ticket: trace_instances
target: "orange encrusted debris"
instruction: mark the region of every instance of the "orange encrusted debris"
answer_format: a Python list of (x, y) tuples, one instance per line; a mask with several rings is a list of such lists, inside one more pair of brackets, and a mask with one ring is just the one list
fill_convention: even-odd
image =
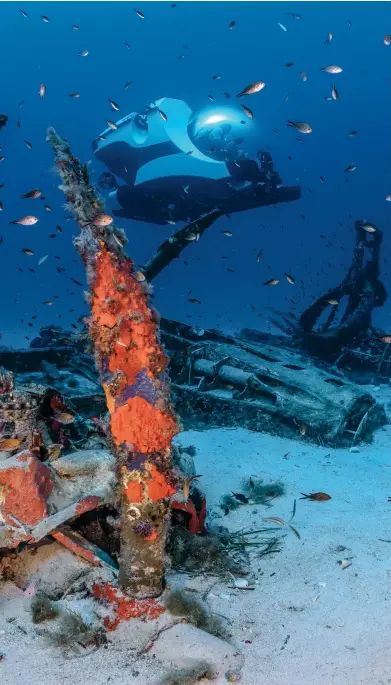
[(156, 599), (147, 599), (137, 600), (131, 599), (125, 595), (116, 587), (108, 583), (95, 583), (93, 586), (93, 593), (96, 598), (111, 609), (111, 614), (104, 618), (104, 624), (107, 630), (111, 631), (115, 630), (122, 621), (136, 618), (140, 618), (144, 621), (157, 619), (166, 610)]
[(111, 372), (121, 371), (125, 376), (128, 384), (133, 384), (138, 373), (145, 368), (153, 376), (165, 369), (168, 360), (157, 342), (157, 328), (142, 285), (131, 272), (132, 261), (121, 262), (118, 257), (103, 249), (97, 254), (96, 267), (96, 278), (94, 284), (91, 308), (91, 323), (97, 336), (95, 343), (99, 351), (106, 349), (107, 330), (116, 329), (113, 338), (108, 362), (108, 367)]

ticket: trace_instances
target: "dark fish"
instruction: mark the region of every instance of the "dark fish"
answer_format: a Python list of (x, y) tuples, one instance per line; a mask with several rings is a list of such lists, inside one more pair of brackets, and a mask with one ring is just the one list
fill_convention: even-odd
[(193, 298), (188, 298), (188, 301), (193, 304), (201, 304), (201, 301), (197, 300), (199, 299)]
[(28, 16), (27, 12), (22, 9), (20, 9), (20, 13), (21, 13), (23, 17), (27, 18)]
[(298, 131), (303, 134), (309, 134), (313, 131), (311, 125), (305, 122), (293, 122), (289, 120), (288, 121), (287, 126), (295, 128)]
[(228, 27), (229, 29), (233, 29), (236, 25), (237, 24), (236, 20), (232, 20), (229, 24)]
[(158, 107), (157, 110), (158, 111), (160, 115), (164, 122), (165, 120), (165, 123), (168, 119), (167, 115), (160, 109)]
[(71, 281), (77, 285), (83, 287), (83, 284), (76, 279), (74, 278), (70, 278)]
[(132, 81), (128, 82), (125, 84), (125, 89), (127, 89), (132, 85)]
[(20, 197), (24, 199), (36, 199), (40, 197), (42, 193), (39, 189), (34, 189), (30, 191), (29, 191), (26, 193), (21, 195)]
[(240, 493), (236, 493), (232, 491), (231, 490), (233, 497), (242, 503), (245, 504), (249, 502), (249, 498), (244, 495), (245, 494)]
[(134, 11), (137, 15), (139, 18), (144, 19), (145, 19), (145, 18), (144, 14), (140, 11), (136, 9), (134, 9)]
[(345, 170), (345, 174), (347, 172), (354, 172), (356, 169), (357, 168), (355, 164), (354, 163), (350, 164)]
[(257, 255), (256, 260), (256, 262), (259, 262), (261, 258), (263, 250), (263, 248), (261, 248)]
[(295, 282), (294, 277), (287, 273), (284, 273), (285, 276), (287, 280), (291, 285), (295, 284)]
[(50, 21), (48, 17), (44, 15), (41, 15), (41, 18), (44, 23), (49, 23), (49, 21)]
[(265, 286), (274, 286), (278, 284), (279, 283), (279, 279), (277, 279), (273, 278), (275, 279), (270, 279), (262, 284)]
[(31, 249), (27, 248), (23, 248), (25, 249), (22, 249), (22, 251), (25, 255), (32, 256), (34, 255), (34, 253)]

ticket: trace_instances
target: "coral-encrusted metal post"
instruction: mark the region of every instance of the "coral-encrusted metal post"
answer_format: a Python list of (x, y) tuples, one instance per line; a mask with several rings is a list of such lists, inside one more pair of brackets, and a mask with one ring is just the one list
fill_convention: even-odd
[(89, 182), (87, 168), (74, 158), (67, 142), (60, 138), (51, 127), (46, 138), (54, 150), (56, 163), (63, 182), (62, 189), (67, 197), (67, 208), (72, 212), (81, 230), (75, 244), (86, 266), (91, 308), (89, 328), (95, 351), (95, 356), (109, 411), (112, 441), (117, 458), (119, 494), (121, 505), (121, 543), (119, 580), (122, 589), (137, 598), (157, 597), (163, 589), (165, 540), (168, 521), (170, 498), (175, 492), (175, 479), (171, 464), (171, 439), (178, 431), (178, 426), (169, 401), (169, 384), (165, 371), (167, 359), (159, 342), (156, 312), (149, 306), (149, 286), (123, 251), (126, 238), (122, 230), (115, 227), (110, 218), (103, 214), (104, 208)]

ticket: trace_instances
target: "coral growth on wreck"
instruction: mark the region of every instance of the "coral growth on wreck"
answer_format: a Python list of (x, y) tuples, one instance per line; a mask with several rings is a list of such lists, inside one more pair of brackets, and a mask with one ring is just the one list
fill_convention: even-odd
[[(60, 138), (53, 129), (48, 129), (48, 140), (53, 149), (69, 207), (81, 229), (76, 246), (86, 266), (90, 306), (89, 331), (95, 352), (95, 357), (110, 416), (111, 437), (117, 458), (121, 507), (121, 544), (120, 581), (122, 587), (139, 597), (152, 597), (161, 593), (163, 585), (164, 551), (169, 509), (169, 499), (176, 491), (171, 460), (171, 440), (178, 431), (178, 425), (169, 401), (169, 386), (165, 371), (168, 360), (161, 347), (156, 314), (149, 304), (150, 286), (123, 250), (126, 238), (123, 232), (114, 225), (113, 219), (104, 213), (104, 207), (90, 182), (87, 168), (74, 157), (67, 142)], [(140, 519), (152, 525), (150, 535), (137, 533)], [(152, 521), (149, 514), (151, 501), (158, 505)]]

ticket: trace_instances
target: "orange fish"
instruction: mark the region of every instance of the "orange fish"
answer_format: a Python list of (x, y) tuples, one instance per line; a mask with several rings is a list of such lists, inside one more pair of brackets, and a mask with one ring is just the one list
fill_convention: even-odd
[(199, 478), (203, 476), (200, 474), (185, 479), (184, 485), (183, 488), (183, 494), (185, 499), (188, 500), (189, 496), (189, 491), (190, 483), (194, 480)]
[(324, 492), (317, 492), (309, 494), (301, 493), (304, 496), (299, 499), (308, 499), (312, 501), (326, 501), (331, 499), (331, 496)]
[(10, 438), (8, 439), (4, 439), (0, 441), (0, 451), (7, 451), (11, 452), (15, 450), (21, 443), (21, 439), (14, 439)]

